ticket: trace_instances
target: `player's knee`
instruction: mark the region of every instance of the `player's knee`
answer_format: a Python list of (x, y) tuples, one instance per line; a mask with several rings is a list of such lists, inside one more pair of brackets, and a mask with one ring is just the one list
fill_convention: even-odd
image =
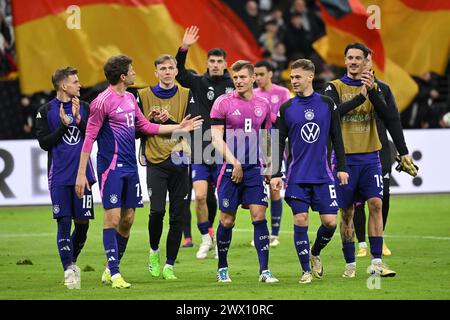
[(119, 225), (120, 219), (120, 217), (110, 217), (106, 219), (105, 219), (104, 223), (104, 227), (108, 229), (111, 228), (117, 229)]
[(328, 222), (324, 222), (323, 225), (328, 229), (336, 229), (337, 225), (336, 221), (326, 221)]
[(196, 194), (195, 197), (195, 202), (197, 206), (201, 205), (203, 205), (201, 206), (206, 205), (207, 197), (207, 195), (202, 193), (203, 194)]
[(235, 220), (234, 217), (230, 216), (225, 216), (227, 217), (222, 216), (220, 220), (221, 223), (224, 228), (228, 229), (233, 227), (234, 225)]
[(276, 191), (271, 189), (270, 192), (270, 196), (271, 200), (276, 201), (280, 200), (281, 198), (280, 191)]
[(181, 232), (182, 230), (182, 223), (181, 219), (170, 219), (169, 224), (170, 229), (173, 231), (177, 232)]
[(149, 215), (151, 219), (158, 219), (163, 220), (165, 214), (165, 210), (157, 210), (152, 208), (150, 211), (150, 215)]
[(299, 213), (294, 216), (294, 221), (295, 225), (302, 226), (307, 226), (308, 224), (308, 215), (305, 213)]
[(71, 218), (69, 217), (62, 217), (57, 219), (58, 231), (58, 232), (63, 233), (69, 233), (70, 235), (71, 225)]
[(321, 215), (321, 224), (328, 229), (335, 229), (337, 225), (336, 218), (336, 216), (325, 215)]
[(349, 209), (342, 209), (340, 210), (341, 214), (341, 221), (348, 223), (353, 220), (354, 214), (354, 210), (351, 208), (347, 208)]
[(266, 219), (266, 215), (264, 210), (262, 210), (260, 211), (253, 212), (251, 213), (252, 215), (252, 221), (262, 221)]
[(378, 198), (373, 198), (375, 199), (371, 199), (368, 201), (369, 213), (372, 215), (376, 215), (381, 213), (382, 209), (382, 200)]
[(130, 214), (123, 217), (120, 222), (121, 226), (122, 227), (128, 229), (133, 225), (134, 221), (134, 214), (132, 215)]

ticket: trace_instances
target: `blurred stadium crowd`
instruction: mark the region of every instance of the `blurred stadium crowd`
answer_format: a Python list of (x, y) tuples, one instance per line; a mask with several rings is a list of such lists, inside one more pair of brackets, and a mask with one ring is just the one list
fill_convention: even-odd
[[(338, 78), (344, 74), (345, 70), (323, 61), (315, 51), (312, 44), (326, 32), (325, 27), (318, 8), (314, 0), (262, 0), (256, 1), (224, 0), (241, 18), (264, 50), (263, 58), (271, 62), (275, 69), (273, 82), (289, 87), (289, 73), (288, 68), (290, 61), (300, 58), (309, 58), (316, 64), (316, 78), (314, 82), (314, 88), (321, 93), (327, 81)], [(37, 108), (54, 97), (54, 92), (39, 92), (29, 96), (21, 95), (15, 57), (14, 35), (10, 0), (0, 0), (0, 139), (34, 139), (34, 120)], [(450, 110), (450, 68), (448, 64), (446, 72), (443, 76), (428, 72), (419, 77), (413, 76), (419, 87), (419, 91), (415, 98), (401, 115), (403, 128), (438, 128), (445, 127), (441, 117)], [(100, 92), (105, 88), (107, 84), (103, 83), (91, 88), (83, 88), (81, 92), (81, 99), (90, 102)]]

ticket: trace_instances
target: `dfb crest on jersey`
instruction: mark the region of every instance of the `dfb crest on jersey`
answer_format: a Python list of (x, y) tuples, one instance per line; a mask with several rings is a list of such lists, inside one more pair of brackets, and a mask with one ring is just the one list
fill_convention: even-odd
[(261, 107), (259, 106), (255, 106), (254, 112), (257, 117), (261, 117), (263, 113)]
[(223, 203), (222, 203), (224, 208), (228, 208), (229, 206), (229, 200), (225, 198), (223, 199)]
[(279, 102), (279, 97), (276, 95), (272, 95), (270, 100), (271, 102), (271, 103), (275, 104)]
[(68, 123), (71, 124), (73, 123), (74, 119), (72, 115), (70, 114), (68, 114), (66, 115), (68, 119)]
[(305, 118), (309, 121), (313, 120), (315, 116), (313, 110), (309, 109), (308, 108), (305, 112)]
[(110, 194), (110, 201), (112, 204), (116, 204), (118, 202), (118, 198), (116, 194), (112, 194), (111, 196)]
[(301, 129), (301, 136), (304, 141), (308, 143), (313, 143), (317, 141), (319, 137), (320, 133), (320, 128), (317, 124), (313, 122), (309, 122), (304, 125)]
[(58, 214), (60, 212), (60, 208), (58, 204), (57, 204), (53, 206), (53, 212), (54, 214)]
[(235, 89), (232, 87), (226, 87), (225, 92), (227, 94), (233, 91)]
[(63, 137), (63, 141), (69, 145), (76, 145), (80, 142), (81, 138), (81, 135), (79, 130), (78, 127), (74, 126), (70, 126), (67, 131), (67, 133), (65, 133)]
[(207, 95), (208, 100), (213, 100), (215, 96), (214, 91), (209, 91), (208, 90)]

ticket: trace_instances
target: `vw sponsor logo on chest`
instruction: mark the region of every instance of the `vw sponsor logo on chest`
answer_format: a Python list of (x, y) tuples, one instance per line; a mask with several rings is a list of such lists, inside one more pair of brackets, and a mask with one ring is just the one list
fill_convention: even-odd
[(64, 134), (63, 139), (64, 142), (69, 145), (75, 145), (79, 143), (81, 138), (80, 132), (77, 126), (71, 126), (67, 129), (67, 133)]
[(320, 128), (316, 123), (312, 122), (307, 122), (309, 123), (304, 124), (301, 129), (301, 136), (304, 141), (308, 143), (313, 143), (317, 141), (320, 135)]

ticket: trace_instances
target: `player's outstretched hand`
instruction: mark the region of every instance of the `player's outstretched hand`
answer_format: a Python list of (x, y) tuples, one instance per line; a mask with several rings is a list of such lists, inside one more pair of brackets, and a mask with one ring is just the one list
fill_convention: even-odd
[(338, 171), (337, 176), (340, 181), (340, 185), (347, 185), (348, 183), (349, 176), (347, 172), (339, 172)]
[(199, 28), (196, 26), (191, 26), (186, 29), (182, 42), (182, 48), (186, 49), (190, 47), (192, 45), (196, 43), (199, 38), (198, 31), (199, 33)]
[(278, 177), (274, 177), (276, 178), (272, 178), (270, 182), (270, 186), (273, 191), (280, 191), (282, 187), (282, 178)]
[(197, 116), (193, 118), (192, 119), (190, 114), (186, 116), (180, 124), (180, 129), (183, 131), (187, 132), (195, 130), (201, 127), (203, 122), (203, 119), (201, 119), (201, 116)]
[(65, 127), (69, 126), (70, 122), (70, 120), (69, 118), (65, 112), (63, 107), (63, 103), (61, 103), (59, 112), (61, 121)]
[(77, 193), (78, 198), (82, 199), (84, 194), (85, 188), (86, 188), (89, 190), (91, 190), (90, 186), (85, 175), (78, 174), (76, 180), (75, 189), (76, 195)]

